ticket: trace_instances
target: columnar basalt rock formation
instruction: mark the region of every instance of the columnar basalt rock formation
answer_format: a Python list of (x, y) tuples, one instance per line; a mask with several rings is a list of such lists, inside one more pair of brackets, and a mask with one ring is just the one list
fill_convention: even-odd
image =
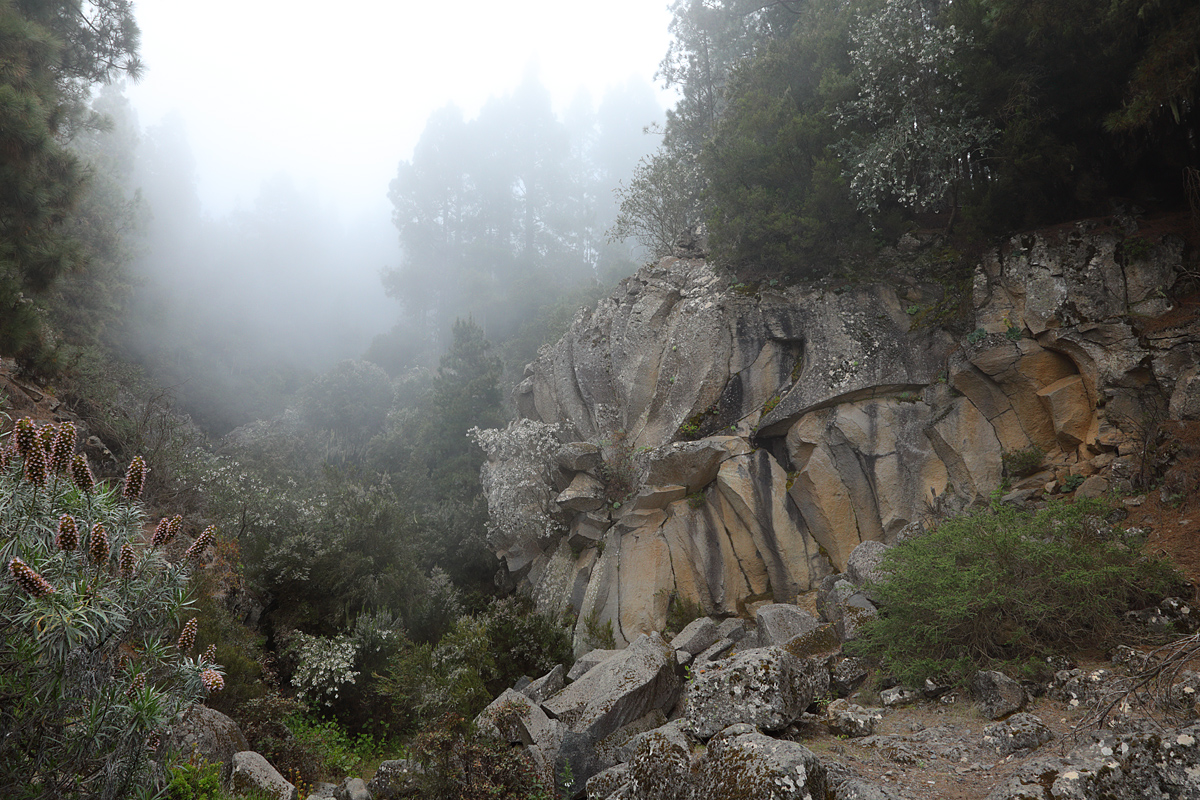
[(513, 395), (521, 418), (555, 425), (562, 448), (546, 465), (545, 515), (557, 521), (558, 533), (508, 537), (498, 553), (542, 610), (578, 613), (577, 648), (609, 624), (618, 647), (664, 626), (672, 602), (695, 603), (709, 615), (745, 616), (758, 601), (794, 602), (829, 574), (845, 570), (851, 551), (862, 541), (890, 542), (907, 526), (937, 511), (985, 501), (1002, 483), (1004, 453), (1045, 451), (1042, 468), (1014, 482), (1014, 489), (1036, 488), (1114, 468), (1115, 479), (1132, 469), (1147, 420), (1200, 417), (1200, 319), (1173, 311), (1168, 296), (1182, 268), (1183, 242), (1175, 237), (1130, 239), (1081, 222), (1064, 230), (1018, 235), (983, 258), (974, 275), (972, 320), (957, 320), (957, 331), (924, 322), (923, 307), (954, 305), (947, 288), (909, 278), (890, 284), (782, 288), (732, 284), (703, 260), (667, 258), (627, 279), (592, 311), (581, 310), (566, 335), (531, 364)]

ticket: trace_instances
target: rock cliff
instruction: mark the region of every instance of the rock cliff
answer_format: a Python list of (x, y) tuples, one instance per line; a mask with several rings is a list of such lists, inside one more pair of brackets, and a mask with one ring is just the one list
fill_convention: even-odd
[[(1166, 299), (1184, 268), (1184, 242), (1174, 235), (1130, 238), (1091, 222), (1016, 236), (983, 257), (974, 273), (971, 320), (957, 319), (958, 336), (936, 322), (957, 300), (952, 289), (899, 275), (894, 283), (811, 287), (732, 284), (703, 260), (667, 258), (627, 279), (593, 310), (581, 310), (564, 337), (530, 364), (514, 395), (520, 418), (501, 438), (540, 423), (553, 441), (521, 468), (522, 515), (535, 523), (498, 526), (492, 544), (518, 583), (547, 611), (578, 613), (577, 650), (610, 627), (617, 647), (664, 626), (672, 603), (696, 604), (708, 615), (745, 616), (759, 601), (797, 602), (827, 575), (845, 570), (850, 553), (861, 541), (888, 541), (933, 513), (984, 501), (1003, 484), (1006, 464), (1016, 496), (1073, 489), (1084, 478), (1102, 472), (1110, 482), (1133, 475), (1149, 424), (1159, 419), (1200, 417), (1200, 317)], [(493, 446), (483, 479), (494, 512), (515, 500), (511, 449)]]

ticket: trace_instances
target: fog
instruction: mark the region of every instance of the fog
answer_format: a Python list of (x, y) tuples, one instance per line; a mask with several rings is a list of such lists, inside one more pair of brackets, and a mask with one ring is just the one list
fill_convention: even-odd
[[(338, 361), (371, 352), (391, 371), (435, 363), (454, 318), (471, 315), (497, 343), (514, 337), (550, 305), (611, 282), (633, 268), (638, 255), (627, 243), (608, 243), (604, 235), (616, 212), (612, 190), (658, 142), (641, 129), (659, 121), (670, 99), (654, 81), (654, 70), (667, 49), (669, 12), (657, 2), (619, 2), (584, 10), (553, 2), (415, 7), (407, 3), (357, 3), (333, 13), (327, 3), (213, 2), (199, 15), (170, 0), (141, 0), (137, 5), (146, 75), (139, 84), (107, 89), (98, 106), (115, 119), (115, 135), (134, 143), (129, 187), (140, 197), (141, 221), (133, 270), (136, 287), (127, 345), (155, 382), (172, 388), (183, 409), (214, 435), (280, 410), (294, 391)], [(439, 187), (458, 185), (453, 224), (432, 209)], [(525, 332), (526, 341), (510, 346), (512, 359), (536, 347), (536, 333)], [(456, 247), (422, 248), (431, 234), (454, 239)]]

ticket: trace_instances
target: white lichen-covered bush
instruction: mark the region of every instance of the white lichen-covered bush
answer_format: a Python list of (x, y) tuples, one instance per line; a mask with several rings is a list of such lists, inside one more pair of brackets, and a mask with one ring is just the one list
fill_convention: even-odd
[(564, 530), (563, 524), (553, 513), (555, 492), (551, 482), (555, 456), (562, 447), (558, 439), (558, 426), (523, 419), (512, 422), (504, 429), (472, 429), (468, 434), (486, 452), (488, 460), (483, 469), (481, 478), (483, 489), (489, 505), (489, 545), (495, 552), (504, 553), (521, 541), (537, 541), (553, 538)]
[(351, 635), (343, 635), (331, 638), (313, 636), (296, 631), (294, 645), (299, 663), (292, 678), (292, 684), (301, 699), (318, 705), (329, 706), (338, 699), (343, 687), (354, 684), (360, 672), (354, 670), (360, 645)]

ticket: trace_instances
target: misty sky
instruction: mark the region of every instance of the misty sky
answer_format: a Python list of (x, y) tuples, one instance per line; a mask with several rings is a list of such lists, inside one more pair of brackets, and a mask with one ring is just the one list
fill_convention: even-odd
[(319, 194), (328, 205), (347, 215), (387, 213), (387, 186), (401, 160), (407, 159), (431, 112), (453, 101), (471, 118), (488, 97), (511, 92), (526, 70), (534, 67), (562, 110), (582, 88), (596, 101), (606, 88), (638, 75), (649, 83), (669, 44), (667, 0), (613, 0), (588, 4), (564, 0), (462, 0), (453, 3), (400, 0), (355, 0), (339, 4), (301, 0), (210, 0), (201, 6), (170, 0), (136, 0), (136, 15), (143, 32), (142, 56), (147, 68), (143, 82), (128, 89), (143, 126), (155, 125), (172, 110), (182, 117), (196, 158), (201, 198), (208, 210), (221, 213), (252, 202), (264, 180), (284, 171), (303, 192)]

